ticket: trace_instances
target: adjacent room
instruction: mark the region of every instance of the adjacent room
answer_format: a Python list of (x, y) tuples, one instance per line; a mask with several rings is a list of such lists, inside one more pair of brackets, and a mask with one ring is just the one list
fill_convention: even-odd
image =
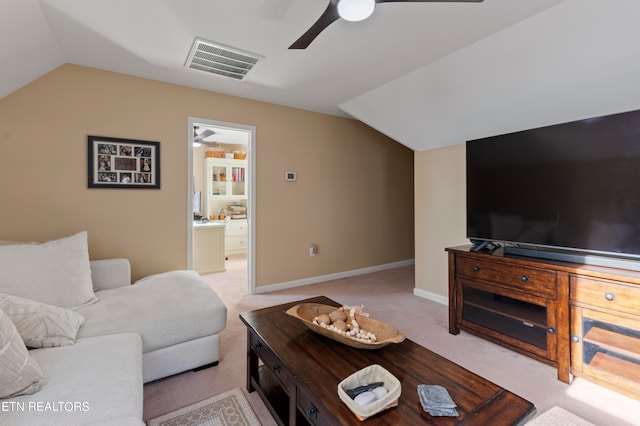
[(632, 0), (313, 0), (186, 1), (8, 0), (0, 2), (0, 295), (0, 425), (83, 424), (136, 425), (322, 425), (345, 424), (640, 425), (640, 200), (634, 188), (640, 168), (639, 2)]

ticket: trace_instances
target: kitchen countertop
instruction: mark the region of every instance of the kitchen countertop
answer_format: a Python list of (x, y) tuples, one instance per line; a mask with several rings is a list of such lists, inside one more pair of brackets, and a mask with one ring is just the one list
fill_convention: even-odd
[(225, 222), (223, 219), (222, 221), (218, 220), (213, 220), (215, 221), (209, 221), (205, 222), (195, 221), (193, 223), (193, 227), (196, 228), (204, 228), (219, 227), (223, 227), (225, 226)]

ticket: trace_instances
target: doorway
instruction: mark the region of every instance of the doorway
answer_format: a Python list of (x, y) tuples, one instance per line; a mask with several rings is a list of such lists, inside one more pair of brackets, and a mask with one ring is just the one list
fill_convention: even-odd
[(224, 258), (232, 258), (237, 263), (238, 259), (246, 259), (248, 294), (255, 293), (255, 165), (255, 126), (224, 122), (208, 119), (188, 117), (188, 195), (187, 206), (188, 222), (187, 237), (188, 269), (195, 270), (194, 259), (203, 257), (197, 255), (198, 248), (194, 247), (194, 229), (201, 226), (202, 222), (213, 221), (224, 227), (225, 250)]

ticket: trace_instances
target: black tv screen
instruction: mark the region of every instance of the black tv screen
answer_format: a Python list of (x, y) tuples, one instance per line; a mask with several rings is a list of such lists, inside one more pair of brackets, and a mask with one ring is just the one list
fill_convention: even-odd
[(466, 146), (467, 237), (472, 239), (630, 256), (640, 256), (640, 110), (467, 141)]

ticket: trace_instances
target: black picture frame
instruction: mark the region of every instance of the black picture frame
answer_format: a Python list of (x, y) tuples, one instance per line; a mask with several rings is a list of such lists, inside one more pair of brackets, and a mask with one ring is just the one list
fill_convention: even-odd
[(160, 142), (97, 136), (88, 135), (87, 140), (88, 188), (152, 189), (160, 189)]

